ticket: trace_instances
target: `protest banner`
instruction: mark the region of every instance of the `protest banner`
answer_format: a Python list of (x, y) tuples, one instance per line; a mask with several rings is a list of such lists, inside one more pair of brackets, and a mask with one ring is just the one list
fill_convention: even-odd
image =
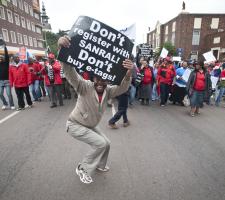
[(166, 58), (168, 54), (169, 51), (163, 47), (163, 48), (160, 55), (161, 58)]
[(89, 17), (85, 16), (80, 16), (75, 23), (69, 33), (71, 40), (71, 44), (69, 48), (61, 48), (59, 52), (58, 59), (59, 60), (75, 67), (77, 71), (81, 70), (86, 71), (95, 76), (100, 76), (102, 79), (107, 80), (113, 84), (120, 84), (127, 71), (122, 65), (122, 63), (125, 59), (130, 58), (133, 46), (133, 44), (129, 38), (118, 31), (99, 21)]

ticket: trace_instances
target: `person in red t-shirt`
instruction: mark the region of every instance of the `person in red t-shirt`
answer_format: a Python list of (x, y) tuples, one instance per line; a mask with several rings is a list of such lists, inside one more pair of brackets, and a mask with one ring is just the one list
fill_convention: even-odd
[(153, 70), (148, 66), (148, 62), (146, 59), (142, 61), (142, 64), (140, 68), (140, 73), (144, 75), (140, 85), (139, 97), (141, 100), (141, 104), (144, 105), (149, 105), (149, 100), (151, 97), (152, 90), (152, 86), (154, 82), (154, 77)]
[(164, 107), (167, 102), (173, 81), (176, 76), (176, 72), (174, 66), (173, 66), (171, 61), (169, 57), (166, 57), (163, 61), (163, 62), (159, 68), (157, 74), (157, 85), (159, 85), (160, 89), (160, 100), (161, 98), (160, 105)]
[(32, 94), (34, 101), (41, 101), (41, 94), (39, 82), (40, 80), (40, 76), (42, 68), (40, 64), (35, 63), (33, 58), (29, 57), (28, 60), (28, 67), (31, 74), (31, 84), (29, 86), (30, 93)]
[(207, 93), (211, 90), (211, 81), (210, 76), (206, 69), (202, 66), (204, 66), (204, 63), (202, 62), (196, 62), (195, 64), (194, 62), (195, 69), (196, 70), (192, 71), (189, 77), (187, 85), (187, 91), (190, 99), (191, 109), (190, 114), (192, 117), (196, 115), (194, 114), (199, 114), (199, 108), (203, 106), (204, 97), (205, 97)]
[(20, 62), (20, 59), (18, 54), (17, 54), (13, 56), (13, 62), (10, 64), (9, 69), (9, 79), (11, 87), (14, 87), (17, 96), (18, 102), (18, 106), (17, 110), (23, 110), (25, 109), (24, 94), (25, 94), (28, 106), (30, 108), (32, 107), (32, 103), (29, 91), (29, 86), (31, 83), (31, 75), (27, 64)]

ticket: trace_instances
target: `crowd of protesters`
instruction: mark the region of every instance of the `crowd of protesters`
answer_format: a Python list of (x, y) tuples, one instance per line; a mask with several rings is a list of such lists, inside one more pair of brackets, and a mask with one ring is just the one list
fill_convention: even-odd
[[(4, 45), (4, 55), (0, 57), (0, 97), (3, 103), (2, 110), (10, 109), (15, 110), (25, 110), (25, 105), (24, 96), (25, 96), (28, 108), (32, 108), (34, 101), (41, 101), (44, 97), (48, 95), (50, 102), (50, 107), (53, 108), (58, 106), (63, 106), (63, 99), (71, 99), (71, 87), (65, 78), (64, 73), (59, 62), (56, 59), (53, 53), (48, 53), (48, 58), (40, 62), (33, 57), (28, 57), (27, 62), (21, 61), (19, 54), (15, 54), (10, 59), (6, 45)], [(17, 98), (18, 104), (18, 108), (16, 109), (15, 106), (12, 94), (12, 88), (14, 87)], [(8, 102), (3, 92), (6, 91)]]
[[(199, 108), (203, 107), (203, 103), (209, 104), (213, 104), (211, 99), (214, 97), (215, 106), (219, 106), (225, 92), (225, 60), (218, 62), (205, 63), (202, 61), (187, 61), (173, 62), (171, 57), (167, 56), (166, 58), (160, 59), (151, 66), (146, 58), (142, 57), (135, 62), (133, 58), (134, 67), (132, 73), (132, 80), (128, 91), (117, 97), (118, 101), (118, 111), (109, 121), (109, 127), (117, 129), (116, 123), (122, 116), (125, 127), (129, 125), (127, 114), (127, 110), (128, 106), (133, 107), (134, 101), (139, 100), (141, 105), (150, 105), (152, 101), (159, 101), (159, 105), (163, 107), (167, 105), (169, 100), (173, 104), (184, 106), (189, 103), (191, 107), (190, 115), (193, 116), (200, 113)], [(40, 62), (33, 57), (29, 57), (27, 64), (21, 61), (18, 54), (13, 55), (10, 60), (7, 49), (8, 47), (4, 46), (4, 55), (0, 57), (0, 97), (3, 103), (2, 110), (9, 109), (16, 110), (12, 94), (11, 88), (14, 87), (18, 102), (18, 106), (17, 110), (21, 110), (25, 109), (24, 95), (26, 99), (27, 107), (31, 108), (34, 101), (41, 101), (44, 97), (48, 95), (50, 102), (50, 107), (53, 108), (58, 106), (63, 106), (63, 99), (71, 99), (71, 90), (72, 88), (66, 79), (62, 68), (59, 61), (57, 61), (53, 53), (49, 53), (47, 59)], [(183, 80), (183, 75), (188, 68), (192, 71), (188, 80)], [(218, 78), (218, 82), (215, 88), (212, 89), (211, 76)], [(90, 79), (89, 73), (83, 72), (83, 78), (87, 80)], [(6, 91), (8, 102), (3, 91)]]

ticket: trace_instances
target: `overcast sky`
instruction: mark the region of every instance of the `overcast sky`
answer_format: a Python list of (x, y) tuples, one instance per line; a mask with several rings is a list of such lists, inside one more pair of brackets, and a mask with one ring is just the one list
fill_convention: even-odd
[[(162, 23), (164, 23), (177, 16), (181, 12), (182, 8), (182, 0), (112, 0), (62, 0), (58, 1), (54, 0), (42, 0), (44, 3), (46, 8), (47, 14), (50, 18), (49, 21), (52, 27), (52, 32), (58, 32), (59, 29), (64, 30), (70, 30), (73, 24), (80, 15), (85, 15), (96, 19), (118, 30), (125, 28), (129, 26), (134, 23), (136, 23), (137, 30), (136, 33), (136, 37), (137, 43), (142, 43), (146, 41), (146, 35), (149, 26), (151, 30), (155, 29), (155, 26), (158, 20)], [(225, 13), (225, 0), (185, 0), (186, 7), (186, 11), (192, 13)]]

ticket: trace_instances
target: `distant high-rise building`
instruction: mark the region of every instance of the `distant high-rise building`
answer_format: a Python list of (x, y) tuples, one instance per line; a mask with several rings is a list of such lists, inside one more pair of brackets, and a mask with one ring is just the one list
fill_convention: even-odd
[[(11, 0), (13, 1), (7, 0), (0, 0), (0, 34), (2, 34), (3, 38), (7, 45), (10, 54), (18, 53), (20, 47), (26, 47), (28, 51), (32, 54), (36, 56), (40, 56), (41, 57), (45, 55), (45, 50), (43, 44), (42, 24), (41, 23), (39, 0)], [(2, 49), (0, 49), (0, 53), (3, 53)]]

